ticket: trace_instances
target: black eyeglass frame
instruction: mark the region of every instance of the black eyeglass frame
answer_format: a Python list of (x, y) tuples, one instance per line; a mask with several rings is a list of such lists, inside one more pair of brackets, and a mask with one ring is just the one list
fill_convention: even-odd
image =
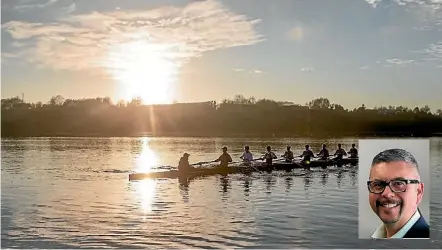
[[(380, 194), (384, 192), (386, 187), (388, 186), (392, 192), (397, 193), (401, 193), (406, 192), (408, 183), (409, 184), (419, 184), (420, 182), (419, 180), (413, 179), (393, 179), (395, 180), (385, 181), (367, 181), (367, 187), (369, 192), (372, 193), (376, 194)], [(404, 182), (406, 185), (404, 190), (402, 191), (394, 191), (390, 185), (391, 182), (395, 182), (396, 181)], [(370, 184), (374, 182), (378, 182), (384, 186), (380, 192), (373, 192), (370, 188)]]

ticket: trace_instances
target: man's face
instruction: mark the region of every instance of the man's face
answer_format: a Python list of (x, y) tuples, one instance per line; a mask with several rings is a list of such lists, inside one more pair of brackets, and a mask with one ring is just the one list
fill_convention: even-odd
[[(404, 223), (413, 215), (422, 199), (424, 188), (423, 182), (418, 184), (406, 184), (406, 192), (396, 193), (392, 192), (389, 186), (386, 186), (382, 194), (369, 193), (369, 202), (372, 209), (385, 224)], [(416, 168), (405, 162), (398, 162), (380, 163), (372, 167), (370, 174), (370, 181), (378, 180), (387, 182), (396, 179), (420, 179)]]

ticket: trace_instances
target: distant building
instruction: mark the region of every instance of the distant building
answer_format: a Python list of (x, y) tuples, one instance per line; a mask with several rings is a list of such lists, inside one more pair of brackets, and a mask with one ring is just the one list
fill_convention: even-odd
[(286, 101), (282, 101), (278, 102), (279, 105), (286, 106), (295, 106), (296, 104), (292, 102)]

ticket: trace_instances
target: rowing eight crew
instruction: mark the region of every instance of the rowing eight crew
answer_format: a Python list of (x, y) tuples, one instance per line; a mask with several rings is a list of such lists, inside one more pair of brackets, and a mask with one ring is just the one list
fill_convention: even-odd
[[(319, 153), (315, 156), (309, 145), (305, 145), (305, 151), (297, 157), (302, 157), (301, 163), (309, 163), (312, 158), (318, 158), (321, 160), (327, 160), (330, 156), (329, 152), (325, 144), (322, 144), (322, 148)], [(227, 147), (222, 147), (223, 152), (217, 159), (211, 162), (220, 162), (220, 167), (228, 167), (229, 162), (233, 161), (231, 156), (227, 152)], [(187, 171), (191, 169), (189, 162), (189, 153), (184, 153), (179, 162), (179, 166), (178, 167), (179, 171)], [(271, 151), (271, 147), (267, 145), (267, 151), (262, 158), (255, 159), (257, 160), (265, 160), (266, 164), (272, 165), (274, 159), (278, 159), (275, 153)], [(250, 151), (249, 146), (245, 146), (243, 155), (240, 158), (244, 161), (245, 165), (250, 165), (253, 160), (254, 162), (253, 155)], [(343, 149), (341, 144), (338, 144), (338, 147), (333, 156), (337, 156), (331, 159), (332, 160), (338, 161), (342, 159), (344, 155), (348, 155), (344, 148)], [(289, 163), (293, 161), (295, 157), (293, 151), (291, 151), (291, 147), (287, 145), (287, 151), (280, 157), (283, 157), (285, 162)], [(351, 148), (348, 153), (349, 153), (349, 158), (358, 158), (358, 151), (353, 143)]]

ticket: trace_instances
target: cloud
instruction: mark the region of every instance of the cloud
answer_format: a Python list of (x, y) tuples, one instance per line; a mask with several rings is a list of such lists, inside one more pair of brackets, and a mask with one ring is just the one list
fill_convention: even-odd
[(361, 66), (363, 67), (359, 67), (359, 69), (364, 70), (370, 69), (370, 67), (368, 66)]
[(73, 3), (72, 3), (68, 6), (67, 7), (63, 7), (61, 10), (62, 13), (63, 11), (65, 15), (71, 14), (71, 13), (76, 11), (76, 5), (74, 1)]
[(440, 9), (442, 5), (442, 1), (440, 0), (388, 0), (390, 1), (384, 0), (363, 0), (374, 7), (376, 7), (382, 2), (392, 2), (400, 6), (414, 7), (419, 6), (436, 10)]
[(52, 5), (58, 2), (58, 0), (47, 0), (43, 2), (44, 1), (36, 0), (31, 0), (23, 1), (23, 0), (18, 2), (20, 3), (12, 8), (17, 11), (24, 11), (28, 10), (39, 9), (47, 7)]
[(19, 51), (19, 52), (12, 53), (6, 52), (1, 53), (1, 63), (2, 65), (6, 65), (13, 62), (14, 61), (19, 58), (23, 56), (24, 54), (24, 53)]
[(385, 65), (386, 67), (395, 66), (406, 66), (411, 64), (415, 62), (415, 60), (406, 60), (394, 58), (392, 59), (388, 59), (385, 61), (386, 65)]
[(244, 70), (245, 69), (236, 68), (238, 69), (233, 69), (233, 71), (238, 72), (243, 72)]
[(422, 51), (426, 56), (427, 54), (427, 60), (431, 60), (441, 62), (442, 64), (442, 41), (439, 41), (439, 42), (431, 44), (427, 48)]
[(371, 5), (375, 8), (377, 7), (377, 5), (383, 0), (365, 0), (367, 3)]
[(14, 41), (13, 43), (12, 41), (12, 47), (18, 48), (22, 48), (22, 47), (26, 46), (26, 44), (21, 42)]
[(8, 53), (2, 53), (1, 56), (2, 54), (2, 58), (16, 58), (20, 56), (20, 54)]
[(232, 70), (236, 72), (241, 72), (251, 74), (261, 74), (265, 72), (262, 71), (257, 69), (249, 70), (244, 69), (240, 68), (237, 68)]
[(84, 28), (75, 27), (65, 24), (50, 24), (34, 23), (30, 23), (18, 21), (11, 21), (2, 25), (2, 29), (3, 29), (11, 34), (12, 38), (20, 40), (21, 39), (36, 38), (40, 39), (44, 39), (52, 37), (62, 37), (76, 34), (80, 35), (85, 32), (89, 32), (91, 30)]
[(309, 67), (307, 68), (302, 68), (301, 71), (307, 72), (311, 72), (315, 70), (314, 68)]
[(415, 27), (415, 29), (427, 31), (434, 29), (438, 29), (434, 26), (442, 26), (442, 0), (382, 0), (363, 0), (375, 8), (382, 2), (386, 2), (390, 3), (391, 2), (401, 7), (410, 12), (414, 13), (422, 22), (422, 27)]
[[(175, 61), (184, 62), (190, 58), (201, 56), (204, 52), (234, 47), (252, 45), (264, 40), (263, 36), (255, 31), (254, 26), (260, 23), (260, 19), (249, 19), (245, 16), (234, 13), (215, 0), (193, 2), (183, 7), (164, 6), (156, 9), (140, 10), (117, 10), (103, 13), (93, 12), (87, 14), (66, 16), (53, 23), (32, 23), (16, 21), (11, 21), (2, 25), (2, 29), (7, 32), (16, 40), (29, 40), (33, 41), (33, 46), (27, 50), (25, 56), (30, 61), (39, 65), (56, 69), (80, 70), (95, 67), (109, 66), (109, 56), (114, 60), (139, 56), (141, 51), (130, 49), (134, 41), (139, 48), (140, 43), (148, 44), (150, 49), (160, 50), (163, 56)], [(121, 49), (126, 45), (127, 51)]]

